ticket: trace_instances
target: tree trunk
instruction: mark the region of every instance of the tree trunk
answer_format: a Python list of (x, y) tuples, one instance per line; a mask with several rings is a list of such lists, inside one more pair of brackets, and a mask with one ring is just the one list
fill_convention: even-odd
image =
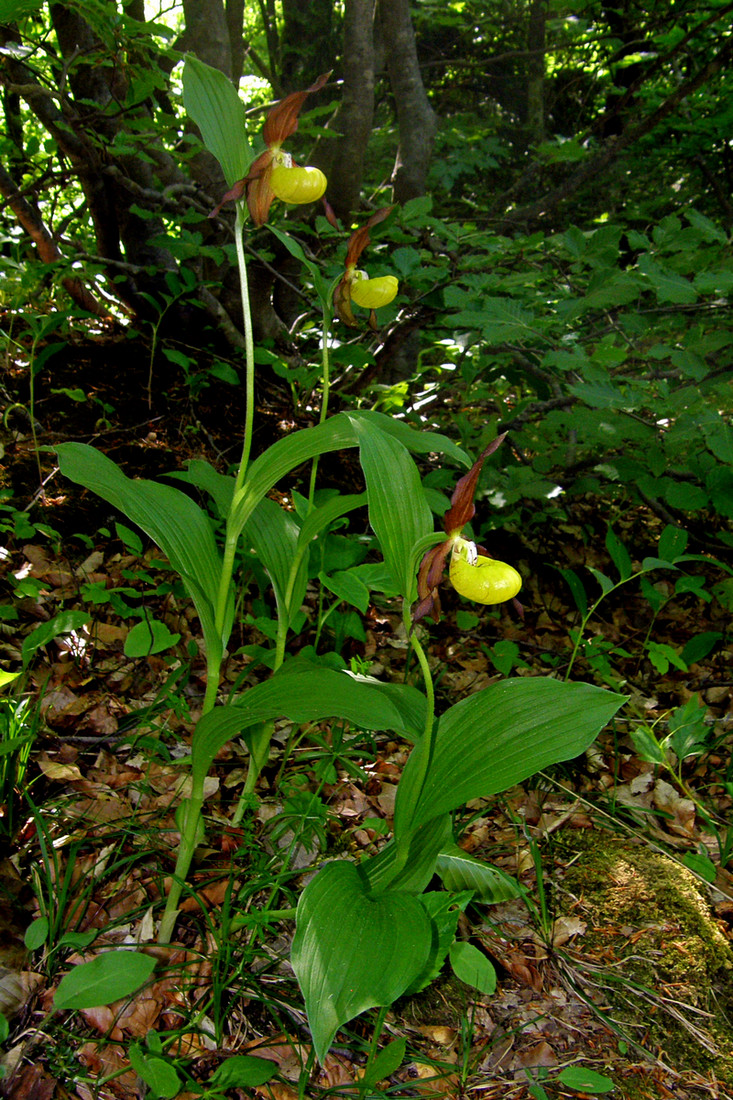
[(324, 168), (329, 179), (328, 197), (338, 217), (345, 219), (359, 207), (366, 152), (373, 125), (375, 73), (373, 11), (373, 0), (346, 0), (344, 22), (344, 50), (342, 100), (333, 127), (341, 136), (326, 147), (329, 154), (329, 163)]
[(332, 0), (282, 0), (283, 30), (281, 41), (281, 58), (280, 73), (285, 94), (310, 86), (321, 73), (330, 71), (334, 66), (333, 42), (334, 38), (333, 15), (334, 6)]
[(544, 97), (546, 29), (547, 0), (533, 0), (529, 16), (528, 38), (527, 42), (529, 54), (527, 81), (526, 128), (529, 144), (536, 145), (541, 143), (545, 136)]
[(198, 59), (232, 77), (232, 49), (227, 18), (222, 0), (182, 0), (186, 27), (183, 37), (183, 45), (185, 49), (195, 53)]
[(419, 67), (414, 30), (409, 9), (409, 0), (379, 0), (378, 9), (389, 77), (396, 104), (400, 144), (393, 174), (394, 196), (397, 202), (402, 203), (425, 193), (427, 176), (437, 127), (437, 120), (427, 98)]
[[(35, 244), (42, 263), (51, 264), (63, 258), (53, 237), (44, 223), (36, 204), (23, 197), (8, 173), (0, 163), (0, 192), (16, 216), (19, 223), (26, 231)], [(81, 308), (104, 318), (109, 318), (109, 311), (95, 297), (78, 277), (66, 275), (61, 277), (61, 282), (69, 295)]]

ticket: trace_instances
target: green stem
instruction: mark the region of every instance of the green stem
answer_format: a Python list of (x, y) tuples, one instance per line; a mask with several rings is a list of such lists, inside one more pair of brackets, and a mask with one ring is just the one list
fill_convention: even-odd
[[(327, 416), (330, 392), (330, 372), (329, 339), (332, 316), (330, 311), (324, 304), (322, 315), (322, 370), (321, 387), (322, 393), (319, 425), (324, 423)], [(318, 456), (315, 456), (312, 463), (308, 498), (309, 512), (313, 507), (318, 465)]]
[(636, 580), (653, 570), (643, 568), (642, 569), (621, 580), (604, 592), (593, 604), (582, 619), (578, 633), (574, 643), (564, 681), (568, 681), (577, 656), (578, 651), (583, 641), (587, 624), (593, 616), (601, 603), (608, 596), (629, 582)]
[[(436, 736), (434, 683), (427, 656), (411, 624), (409, 602), (405, 601), (403, 607), (403, 617), (412, 649), (416, 655), (423, 677), (427, 702), (424, 732), (412, 752), (416, 755), (416, 770), (414, 808), (419, 802), (428, 774), (434, 754)], [(406, 864), (409, 853), (410, 837), (409, 833), (396, 841), (395, 859), (389, 873), (389, 877), (379, 888), (384, 889), (402, 870)]]
[(294, 907), (287, 909), (265, 909), (248, 913), (233, 917), (229, 926), (231, 931), (236, 931), (242, 928), (252, 925), (259, 925), (278, 922), (295, 920), (297, 911)]
[[(254, 344), (243, 236), (246, 207), (240, 200), (236, 208), (235, 237), (244, 322), (246, 380), (245, 385), (245, 421), (242, 454), (236, 476), (233, 497), (233, 502), (244, 485), (251, 454), (254, 423), (254, 387), (255, 375)], [(215, 707), (221, 676), (221, 667), (225, 645), (228, 639), (224, 637), (239, 531), (232, 527), (230, 510), (227, 526), (215, 611), (215, 626), (217, 638), (222, 640), (215, 653), (207, 655), (207, 683), (202, 710), (202, 717)], [(194, 855), (203, 806), (203, 790), (194, 790), (188, 803), (172, 882), (161, 923), (158, 940), (161, 944), (169, 942), (174, 930), (180, 899)], [(249, 799), (257, 779), (257, 769), (253, 769), (251, 763), (243, 797)]]
[(34, 451), (39, 477), (39, 487), (43, 492), (44, 484), (43, 474), (40, 459), (40, 453), (37, 436), (35, 414), (35, 365), (37, 342), (35, 337), (31, 345), (30, 358), (29, 387), (29, 408), (30, 428)]
[(243, 449), (239, 467), (236, 477), (234, 493), (235, 498), (244, 484), (251, 453), (253, 433), (255, 404), (254, 395), (255, 370), (254, 353), (254, 342), (245, 253), (243, 237), (246, 212), (246, 204), (239, 200), (236, 205), (235, 239), (243, 313), (243, 325), (244, 329), (246, 374), (245, 381), (245, 419)]
[[(379, 1040), (383, 1030), (387, 1015), (391, 1006), (390, 1005), (380, 1007), (375, 1021), (373, 1034), (368, 1053), (366, 1063), (363, 1070), (363, 1076), (368, 1077), (370, 1069), (377, 1057), (379, 1052)], [(377, 1083), (373, 1081), (372, 1086)]]
[(158, 943), (169, 943), (172, 936), (178, 914), (178, 905), (195, 849), (204, 800), (203, 791), (195, 792), (187, 802), (176, 864), (171, 885), (159, 931)]

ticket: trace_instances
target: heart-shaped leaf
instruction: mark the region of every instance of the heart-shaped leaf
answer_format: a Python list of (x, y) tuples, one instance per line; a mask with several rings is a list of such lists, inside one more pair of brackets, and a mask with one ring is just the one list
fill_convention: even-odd
[(409, 987), (423, 968), (431, 947), (432, 933), (430, 920), (418, 899), (403, 892), (392, 891), (373, 897), (369, 892), (364, 877), (355, 865), (347, 862), (335, 862), (327, 865), (306, 887), (298, 903), (297, 928), (292, 947), (291, 961), (303, 994), (317, 1057), (322, 1063), (336, 1032), (341, 1025), (369, 1008), (389, 1005)]

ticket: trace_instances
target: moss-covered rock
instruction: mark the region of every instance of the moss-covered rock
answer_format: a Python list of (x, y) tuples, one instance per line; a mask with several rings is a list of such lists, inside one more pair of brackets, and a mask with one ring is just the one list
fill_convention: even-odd
[(561, 906), (586, 922), (588, 929), (574, 952), (581, 976), (585, 959), (595, 962), (592, 983), (601, 988), (610, 1005), (610, 1016), (622, 1021), (631, 1038), (654, 1057), (679, 1070), (715, 1071), (718, 1079), (733, 1085), (733, 948), (714, 919), (697, 879), (675, 860), (641, 845), (636, 846), (608, 833), (595, 832), (565, 834), (562, 841), (575, 855), (561, 881)]

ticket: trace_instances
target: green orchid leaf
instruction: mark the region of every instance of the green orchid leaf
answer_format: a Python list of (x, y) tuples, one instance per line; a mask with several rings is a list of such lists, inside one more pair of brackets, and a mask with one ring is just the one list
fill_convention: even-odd
[(409, 987), (423, 968), (428, 957), (432, 940), (431, 922), (419, 900), (410, 894), (392, 891), (374, 897), (369, 891), (364, 877), (355, 865), (342, 861), (328, 864), (308, 883), (299, 900), (297, 911), (297, 927), (292, 946), (291, 962), (303, 995), (317, 1057), (322, 1064), (339, 1027), (369, 1008), (390, 1005)]
[(304, 554), (297, 555), (300, 532), (300, 525), (293, 513), (287, 511), (269, 498), (264, 498), (255, 509), (246, 526), (245, 537), (252, 545), (260, 562), (266, 569), (273, 586), (279, 616), (290, 626), (304, 599), (307, 583), (307, 561)]
[(585, 750), (625, 701), (625, 697), (591, 685), (540, 678), (519, 678), (502, 681), (455, 704), (440, 718), (434, 748), (423, 783), (420, 756), (431, 747), (421, 740), (412, 752), (399, 783), (395, 811), (395, 836), (403, 844), (415, 828), (476, 798), (503, 791), (553, 763), (573, 758)]
[(411, 453), (420, 454), (439, 453), (451, 458), (462, 465), (471, 466), (472, 461), (468, 454), (447, 436), (431, 431), (417, 431), (404, 422), (386, 414), (371, 410), (362, 410), (351, 415), (379, 429), (388, 435), (396, 439)]
[(416, 598), (416, 580), (413, 549), (418, 540), (433, 531), (433, 517), (423, 491), (419, 471), (404, 445), (364, 418), (353, 416), (352, 421), (359, 442), (360, 460), (366, 481), (370, 523), (378, 538), (384, 559), (392, 579), (403, 596), (410, 602)]
[(421, 894), (419, 899), (429, 916), (433, 931), (433, 940), (427, 962), (424, 968), (404, 994), (412, 996), (428, 986), (439, 975), (446, 957), (454, 941), (460, 916), (472, 898), (470, 890), (460, 894), (451, 894), (444, 891), (434, 891)]
[(244, 178), (254, 155), (247, 141), (245, 108), (229, 78), (222, 73), (189, 54), (185, 61), (183, 73), (183, 102), (187, 113), (200, 130), (205, 147), (220, 162), (228, 187)]
[(247, 740), (247, 729), (272, 718), (287, 718), (299, 724), (331, 717), (344, 718), (363, 729), (403, 731), (404, 721), (401, 711), (387, 695), (369, 683), (357, 682), (348, 674), (327, 669), (314, 669), (297, 672), (280, 673), (248, 690), (237, 702), (224, 707), (217, 707), (198, 721), (192, 739), (192, 763), (194, 784), (202, 784), (217, 753), (229, 739), (240, 734)]
[(346, 414), (338, 414), (321, 424), (295, 432), (275, 442), (250, 465), (245, 484), (233, 500), (230, 528), (232, 534), (241, 532), (258, 504), (279, 481), (297, 467), (326, 452), (356, 447), (357, 441), (353, 427)]
[(365, 493), (335, 496), (323, 504), (313, 509), (304, 520), (301, 530), (299, 541), (300, 546), (306, 547), (337, 519), (367, 504), (367, 498)]
[(388, 887), (414, 894), (421, 894), (435, 874), (437, 861), (440, 853), (450, 842), (452, 831), (452, 820), (448, 814), (435, 818), (415, 831), (410, 838), (408, 853), (400, 871), (395, 874), (394, 868), (399, 852), (394, 839), (390, 840), (376, 856), (363, 860), (360, 866), (369, 883), (370, 890), (375, 894)]
[(294, 258), (302, 264), (310, 274), (314, 288), (324, 310), (330, 314), (331, 302), (329, 291), (330, 287), (324, 278), (317, 264), (308, 259), (301, 245), (297, 240), (274, 225), (268, 223), (268, 229), (278, 239)]
[(174, 487), (143, 479), (130, 480), (110, 458), (90, 446), (76, 443), (64, 443), (56, 447), (61, 472), (71, 480), (89, 489), (115, 507), (147, 533), (167, 556), (172, 567), (180, 574), (199, 615), (208, 653), (213, 658), (222, 651), (230, 632), (234, 614), (233, 593), (229, 598), (222, 637), (217, 636), (214, 621), (222, 564), (209, 520), (204, 511), (186, 495)]
[(527, 894), (525, 888), (511, 876), (505, 872), (467, 854), (456, 843), (442, 849), (437, 858), (436, 871), (447, 891), (456, 892), (469, 889), (477, 899), (489, 904), (496, 904)]

